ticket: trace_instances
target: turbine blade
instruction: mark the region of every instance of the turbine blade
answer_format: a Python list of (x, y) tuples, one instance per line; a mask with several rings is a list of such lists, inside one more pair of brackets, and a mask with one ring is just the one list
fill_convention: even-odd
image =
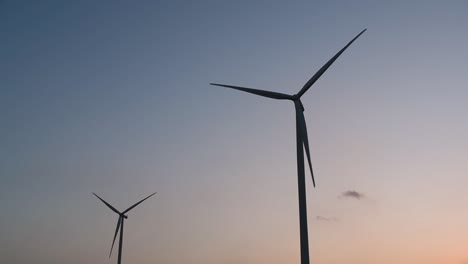
[(93, 194), (99, 199), (113, 211), (118, 214), (120, 215), (120, 212), (111, 205), (104, 200), (96, 194), (94, 192)]
[(119, 231), (122, 219), (122, 218), (120, 215), (117, 223), (117, 226), (115, 232), (112, 244), (109, 256), (110, 259), (112, 253), (113, 247), (115, 243), (116, 238)]
[(301, 136), (303, 144), (304, 145), (307, 158), (310, 170), (314, 188), (315, 186), (315, 181), (312, 166), (310, 155), (310, 152), (308, 138), (306, 125), (304, 115), (302, 111), (301, 110), (298, 114), (300, 117), (300, 121), (299, 125), (301, 132)]
[(299, 92), (298, 95), (300, 97), (318, 80), (321, 76), (334, 62), (357, 38), (367, 30), (368, 29), (364, 29), (343, 48), (333, 57), (324, 65), (320, 69), (319, 71), (315, 73), (312, 77), (303, 87)]
[(262, 90), (255, 89), (242, 87), (227, 85), (222, 84), (210, 83), (210, 85), (225, 87), (250, 93), (273, 99), (292, 99), (292, 96), (287, 94), (280, 93)]
[(123, 212), (121, 213), (124, 214), (128, 212), (144, 201), (152, 196), (156, 194), (156, 192), (152, 194), (138, 202), (127, 209)]

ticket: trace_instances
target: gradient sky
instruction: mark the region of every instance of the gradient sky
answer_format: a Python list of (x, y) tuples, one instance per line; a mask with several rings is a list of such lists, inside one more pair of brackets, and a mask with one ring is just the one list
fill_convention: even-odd
[[(303, 97), (317, 186), (315, 190), (307, 177), (311, 262), (319, 264), (466, 264), (468, 260), (468, 73), (468, 1), (313, 1), (210, 1), (0, 1), (0, 205), (3, 213), (0, 228), (0, 263), (115, 263), (107, 258), (117, 217), (90, 193), (94, 191), (121, 210), (156, 190), (158, 194), (132, 211), (125, 226), (124, 263), (250, 264), (299, 263), (299, 238), (295, 145), (294, 106), (289, 102), (272, 100), (208, 85), (212, 81), (294, 94), (335, 53), (365, 27), (369, 30), (356, 41)], [(363, 199), (341, 195), (350, 189), (364, 195)]]

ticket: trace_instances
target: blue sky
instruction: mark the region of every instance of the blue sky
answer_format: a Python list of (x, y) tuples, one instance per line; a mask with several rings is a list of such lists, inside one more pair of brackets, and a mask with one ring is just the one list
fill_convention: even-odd
[[(0, 4), (0, 94), (0, 200), (4, 213), (0, 233), (0, 261), (7, 263), (97, 263), (106, 261), (116, 217), (90, 194), (94, 191), (122, 210), (146, 195), (158, 190), (158, 194), (134, 210), (126, 223), (124, 261), (144, 263), (272, 263), (299, 262), (293, 105), (288, 102), (279, 102), (207, 85), (211, 82), (225, 83), (295, 94), (312, 74), (362, 29), (369, 28), (334, 64), (303, 98), (317, 186), (314, 190), (308, 178), (308, 203), (312, 263), (462, 263), (467, 260), (466, 247), (468, 234), (467, 187), (468, 128), (467, 113), (468, 9), (467, 1), (328, 1), (324, 2), (242, 1), (78, 1), (5, 1)], [(349, 189), (366, 194), (363, 200), (338, 197)], [(314, 221), (318, 215), (334, 221)]]

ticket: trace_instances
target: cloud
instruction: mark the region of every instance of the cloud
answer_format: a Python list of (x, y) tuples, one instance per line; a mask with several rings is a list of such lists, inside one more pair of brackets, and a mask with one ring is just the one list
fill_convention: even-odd
[(316, 216), (316, 220), (319, 221), (329, 222), (333, 222), (338, 221), (338, 219), (334, 217), (330, 218), (329, 217), (319, 216), (320, 215)]
[(338, 197), (343, 198), (349, 198), (354, 199), (361, 200), (367, 197), (362, 193), (358, 192), (354, 190), (349, 190), (344, 192)]

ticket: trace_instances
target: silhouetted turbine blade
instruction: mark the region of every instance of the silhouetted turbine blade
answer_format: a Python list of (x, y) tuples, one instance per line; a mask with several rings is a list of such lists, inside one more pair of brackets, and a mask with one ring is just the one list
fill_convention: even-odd
[(333, 57), (324, 65), (322, 67), (318, 72), (313, 75), (311, 79), (307, 82), (299, 92), (298, 95), (300, 97), (318, 80), (321, 76), (334, 62), (357, 38), (367, 30), (368, 29), (365, 29), (361, 32), (354, 38), (343, 48)]
[(138, 202), (127, 209), (123, 212), (121, 213), (124, 214), (128, 212), (144, 201), (152, 196), (156, 194), (156, 192), (152, 194)]
[(120, 215), (120, 212), (104, 200), (96, 194), (94, 192), (93, 194), (105, 204), (112, 210), (116, 213)]
[(292, 99), (291, 95), (274, 92), (262, 90), (255, 89), (242, 87), (227, 85), (211, 83), (209, 84), (211, 85), (230, 88), (250, 93), (258, 95), (265, 97), (276, 99)]
[(112, 244), (109, 256), (110, 259), (112, 252), (113, 248), (117, 235), (119, 231), (122, 219), (122, 218), (120, 215), (117, 223), (117, 226), (115, 232)]
[(315, 182), (314, 177), (311, 160), (310, 155), (309, 145), (307, 131), (305, 120), (303, 112), (299, 112), (298, 114), (300, 117), (300, 122), (299, 126), (301, 131), (301, 136), (305, 150), (308, 161), (309, 166), (312, 178), (314, 188), (315, 186)]

